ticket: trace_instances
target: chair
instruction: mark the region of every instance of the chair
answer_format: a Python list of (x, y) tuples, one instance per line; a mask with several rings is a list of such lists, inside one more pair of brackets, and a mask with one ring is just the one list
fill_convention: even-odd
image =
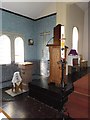
[(80, 69), (83, 70), (87, 69), (87, 65), (88, 61), (84, 59), (83, 58), (81, 54), (80, 57)]
[(19, 72), (18, 71), (14, 73), (12, 80), (12, 92), (16, 92), (15, 93), (22, 91), (22, 79)]
[(79, 72), (80, 68), (78, 62), (78, 58), (73, 58), (72, 61), (72, 65), (68, 65), (68, 73), (71, 74), (76, 71)]

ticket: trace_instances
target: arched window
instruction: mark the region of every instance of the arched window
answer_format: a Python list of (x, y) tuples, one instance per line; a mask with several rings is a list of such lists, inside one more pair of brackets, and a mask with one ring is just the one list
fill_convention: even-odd
[(0, 38), (0, 64), (10, 64), (11, 62), (11, 45), (9, 37), (6, 35), (1, 35)]
[(75, 49), (78, 53), (78, 31), (77, 27), (73, 27), (72, 42), (72, 49)]
[(17, 37), (15, 40), (15, 63), (24, 62), (24, 43), (22, 38), (21, 37)]

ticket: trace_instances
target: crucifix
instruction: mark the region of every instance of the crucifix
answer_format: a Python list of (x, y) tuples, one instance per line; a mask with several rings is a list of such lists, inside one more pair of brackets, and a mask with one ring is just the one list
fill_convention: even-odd
[(44, 57), (45, 53), (46, 40), (46, 36), (49, 35), (50, 35), (50, 31), (48, 32), (44, 32), (40, 33), (40, 36), (43, 36), (43, 46), (42, 53), (42, 57)]

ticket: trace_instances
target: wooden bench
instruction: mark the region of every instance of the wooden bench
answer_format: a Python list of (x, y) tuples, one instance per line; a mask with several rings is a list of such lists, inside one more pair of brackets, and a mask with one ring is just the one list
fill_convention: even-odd
[(80, 66), (78, 64), (78, 58), (73, 58), (73, 65), (69, 66), (71, 65), (68, 65), (68, 73), (71, 74), (74, 72), (77, 72), (75, 71), (79, 72), (80, 68)]

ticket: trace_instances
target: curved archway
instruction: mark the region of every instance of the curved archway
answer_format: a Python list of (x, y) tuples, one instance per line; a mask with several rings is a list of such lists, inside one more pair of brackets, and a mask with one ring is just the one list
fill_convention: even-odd
[(1, 35), (0, 38), (0, 64), (10, 64), (11, 62), (11, 45), (10, 38), (6, 35)]
[(24, 42), (22, 38), (21, 37), (17, 37), (15, 40), (15, 63), (24, 62)]
[(77, 27), (73, 27), (72, 40), (72, 49), (75, 49), (78, 53), (78, 28)]

